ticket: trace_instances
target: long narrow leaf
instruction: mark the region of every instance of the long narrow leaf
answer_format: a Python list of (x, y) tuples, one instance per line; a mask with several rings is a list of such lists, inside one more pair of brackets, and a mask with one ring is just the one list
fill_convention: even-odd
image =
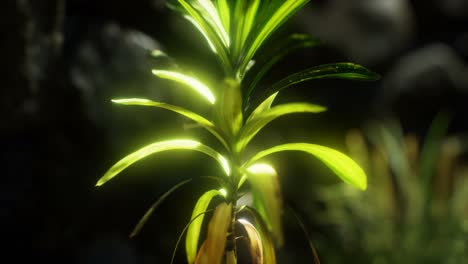
[(251, 263), (254, 264), (263, 264), (263, 253), (262, 240), (260, 235), (256, 228), (248, 221), (244, 219), (238, 219), (237, 221), (242, 225), (246, 232), (248, 237), (249, 244), (248, 246), (250, 253), (252, 261)]
[(222, 22), (226, 32), (229, 37), (231, 34), (231, 11), (227, 0), (217, 0), (217, 9)]
[(341, 79), (364, 80), (368, 81), (372, 80), (376, 80), (380, 78), (378, 74), (375, 73), (360, 65), (352, 63), (333, 63), (331, 64), (325, 64), (313, 67), (310, 68), (291, 75), (285, 78), (274, 84), (272, 88), (272, 92), (276, 92), (288, 87), (296, 84), (314, 79), (321, 79), (334, 78)]
[(258, 83), (271, 68), (278, 62), (293, 51), (297, 49), (302, 48), (311, 47), (319, 45), (322, 42), (318, 39), (305, 34), (292, 34), (287, 38), (279, 43), (272, 52), (268, 52), (268, 54), (263, 56), (257, 60), (256, 67), (260, 69), (248, 86), (245, 94), (245, 98), (249, 98), (254, 89), (257, 87)]
[(179, 140), (172, 140), (153, 143), (138, 150), (125, 157), (112, 166), (99, 180), (95, 186), (100, 186), (113, 178), (117, 175), (122, 171), (134, 163), (152, 154), (170, 150), (191, 150), (201, 152), (213, 158), (218, 161), (228, 176), (230, 174), (230, 170), (228, 162), (223, 156), (211, 148), (196, 141), (192, 140), (181, 139)]
[(196, 8), (186, 0), (178, 0), (178, 1), (186, 11), (189, 15), (185, 18), (192, 17), (193, 21), (196, 26), (206, 37), (211, 43), (214, 48), (217, 55), (219, 55), (215, 57), (219, 58), (226, 71), (231, 72), (232, 66), (228, 54), (226, 47), (224, 44), (221, 36), (217, 34), (210, 24), (204, 17)]
[(264, 157), (277, 152), (286, 151), (302, 151), (311, 154), (320, 160), (345, 182), (355, 186), (364, 191), (367, 187), (367, 178), (365, 173), (357, 163), (344, 154), (336, 150), (326, 147), (318, 145), (305, 143), (291, 143), (276, 146), (266, 150), (259, 152), (250, 159), (248, 161), (244, 166), (247, 167)]
[(171, 80), (188, 86), (196, 91), (212, 104), (216, 103), (215, 102), (215, 97), (211, 90), (204, 84), (202, 82), (191, 76), (186, 75), (179, 72), (153, 69), (152, 72), (155, 75), (161, 78)]
[(253, 197), (253, 205), (254, 207), (262, 217), (266, 224), (268, 229), (273, 235), (278, 246), (282, 246), (283, 242), (282, 219), (282, 208), (283, 210), (280, 186), (278, 176), (276, 171), (271, 165), (260, 163), (256, 163), (247, 168), (247, 178), (251, 186)]
[(276, 264), (276, 260), (275, 247), (271, 238), (271, 236), (268, 230), (262, 217), (255, 209), (248, 206), (245, 206), (243, 210), (247, 212), (248, 214), (252, 216), (255, 222), (254, 226), (258, 227), (256, 228), (261, 238), (263, 248), (264, 262), (264, 263), (271, 264)]
[[(197, 253), (199, 238), (204, 217), (200, 216), (195, 220), (193, 220), (190, 226), (187, 231), (186, 242), (186, 252), (188, 263), (194, 263)], [(198, 200), (192, 212), (192, 219), (193, 219), (202, 212), (206, 211), (210, 203), (214, 197), (218, 196), (222, 196), (221, 192), (217, 190), (211, 190), (204, 193)]]
[(227, 241), (228, 230), (232, 220), (231, 218), (232, 214), (232, 204), (220, 203), (216, 208), (210, 221), (208, 225), (207, 237), (200, 250), (197, 255), (195, 262), (197, 264), (220, 264), (225, 250), (226, 241)]
[(272, 14), (258, 33), (255, 37), (251, 44), (250, 44), (245, 56), (242, 61), (240, 69), (241, 76), (243, 76), (247, 65), (261, 45), (263, 44), (268, 37), (292, 15), (299, 9), (311, 0), (285, 0), (281, 6)]
[(183, 181), (174, 186), (154, 202), (152, 206), (151, 206), (140, 220), (133, 230), (130, 235), (130, 238), (134, 237), (139, 234), (141, 230), (148, 220), (149, 218), (159, 206), (162, 202), (164, 202), (167, 197), (175, 191), (184, 185), (191, 181), (191, 179), (190, 179)]
[(229, 147), (221, 132), (218, 130), (214, 124), (203, 117), (195, 113), (178, 106), (167, 104), (165, 103), (152, 101), (147, 99), (137, 98), (127, 98), (123, 99), (113, 99), (112, 102), (119, 104), (125, 105), (138, 106), (146, 106), (162, 108), (170, 111), (175, 112), (195, 122), (204, 128), (212, 134), (229, 150)]
[(324, 111), (327, 109), (324, 107), (307, 103), (289, 103), (276, 106), (264, 112), (249, 120), (242, 129), (239, 134), (238, 140), (234, 150), (238, 151), (242, 151), (256, 134), (264, 127), (269, 123), (274, 120), (284, 115), (295, 113), (319, 113)]
[(270, 96), (257, 106), (257, 107), (250, 115), (246, 122), (248, 122), (252, 119), (257, 117), (259, 115), (270, 109), (272, 104), (276, 98), (277, 94), (278, 96), (278, 91)]

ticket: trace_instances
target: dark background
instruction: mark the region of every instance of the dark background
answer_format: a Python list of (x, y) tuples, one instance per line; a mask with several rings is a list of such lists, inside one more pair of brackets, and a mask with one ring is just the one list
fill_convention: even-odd
[[(0, 92), (0, 146), (1, 182), (0, 193), (3, 248), (5, 263), (21, 263), (23, 258), (30, 257), (37, 263), (56, 261), (67, 263), (168, 263), (178, 234), (187, 221), (197, 197), (210, 182), (197, 178), (165, 203), (137, 238), (128, 240), (128, 234), (139, 218), (158, 196), (182, 179), (216, 173), (208, 159), (191, 154), (175, 153), (141, 162), (101, 188), (94, 188), (95, 182), (115, 161), (136, 148), (156, 140), (183, 135), (194, 135), (209, 143), (210, 137), (196, 129), (184, 129), (184, 120), (164, 111), (112, 106), (109, 99), (126, 96), (159, 98), (164, 101), (191, 105), (202, 111), (206, 109), (195, 103), (181, 91), (159, 86), (161, 82), (152, 76), (149, 69), (162, 63), (149, 57), (149, 50), (159, 47), (175, 58), (178, 63), (202, 76), (216, 80), (220, 72), (203, 40), (191, 26), (165, 7), (161, 0), (106, 1), (82, 0), (7, 0), (0, 3), (2, 76)], [(392, 115), (400, 119), (405, 130), (423, 135), (436, 113), (444, 108), (453, 114), (451, 133), (467, 131), (468, 57), (468, 1), (460, 0), (409, 1), (405, 0), (315, 0), (304, 8), (274, 38), (288, 32), (308, 33), (321, 38), (328, 45), (308, 50), (297, 51), (280, 63), (264, 81), (265, 86), (295, 70), (322, 63), (352, 61), (363, 65), (382, 75), (382, 79), (373, 83), (336, 80), (312, 81), (284, 93), (278, 101), (301, 100), (326, 105), (330, 111), (318, 117), (294, 117), (280, 120), (271, 126), (263, 141), (254, 141), (260, 146), (289, 141), (304, 141), (323, 144), (344, 150), (343, 139), (347, 129), (359, 128), (370, 120)], [(300, 208), (313, 190), (336, 179), (290, 176), (283, 182), (284, 197), (295, 207)], [(290, 227), (288, 234), (289, 242), (279, 258), (286, 263), (293, 263), (289, 257), (307, 255), (307, 244), (296, 227)], [(303, 175), (305, 171), (317, 166), (316, 175), (326, 170), (317, 164), (303, 165), (303, 159), (290, 154), (277, 164), (282, 175)], [(315, 228), (311, 220), (309, 229)]]

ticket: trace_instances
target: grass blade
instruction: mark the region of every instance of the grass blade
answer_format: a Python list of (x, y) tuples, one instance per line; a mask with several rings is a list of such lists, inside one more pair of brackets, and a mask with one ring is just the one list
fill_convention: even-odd
[(131, 233), (129, 237), (132, 238), (139, 234), (141, 230), (144, 226), (148, 220), (149, 218), (159, 206), (161, 203), (165, 201), (165, 199), (175, 191), (184, 185), (190, 182), (192, 180), (190, 179), (183, 181), (174, 186), (160, 197), (157, 201), (154, 202), (152, 206), (151, 206), (140, 220)]
[(320, 160), (345, 182), (359, 188), (364, 191), (367, 187), (367, 178), (365, 173), (357, 163), (344, 154), (336, 150), (319, 145), (304, 143), (290, 143), (288, 144), (279, 145), (269, 149), (259, 152), (250, 159), (248, 161), (244, 166), (246, 168), (258, 160), (273, 153), (285, 151), (302, 151), (311, 154)]

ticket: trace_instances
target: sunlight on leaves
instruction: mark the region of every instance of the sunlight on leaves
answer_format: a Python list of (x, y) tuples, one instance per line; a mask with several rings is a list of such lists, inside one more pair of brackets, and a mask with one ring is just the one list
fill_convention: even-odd
[(193, 220), (187, 231), (186, 240), (186, 252), (188, 263), (193, 263), (196, 257), (198, 248), (199, 239), (203, 222), (204, 216), (199, 216), (198, 218), (194, 219), (196, 217), (201, 213), (207, 210), (208, 207), (213, 198), (217, 196), (223, 196), (222, 192), (215, 190), (211, 190), (204, 193), (198, 200), (193, 210), (191, 219)]
[(203, 117), (197, 114), (178, 106), (168, 104), (159, 102), (152, 101), (148, 99), (138, 98), (127, 98), (123, 99), (113, 99), (112, 102), (123, 105), (136, 106), (147, 106), (160, 108), (175, 112), (195, 122), (204, 128), (217, 138), (227, 149), (230, 149), (228, 145), (222, 134), (214, 124)]
[(170, 80), (175, 81), (188, 86), (195, 90), (196, 91), (200, 94), (212, 104), (216, 103), (215, 102), (215, 96), (207, 86), (195, 78), (178, 72), (173, 71), (159, 70), (154, 69), (153, 68), (152, 73), (161, 78)]
[(192, 150), (196, 151), (201, 152), (217, 160), (226, 173), (228, 172), (224, 166), (227, 162), (226, 158), (211, 148), (196, 141), (192, 140), (182, 139), (177, 140), (172, 140), (159, 142), (151, 144), (136, 151), (130, 154), (119, 161), (110, 168), (99, 180), (95, 186), (100, 186), (113, 178), (125, 169), (134, 163), (152, 154), (153, 154), (170, 150)]
[(259, 152), (248, 161), (246, 165), (249, 166), (258, 160), (273, 153), (285, 151), (302, 151), (311, 154), (320, 160), (345, 182), (350, 184), (363, 190), (367, 189), (367, 178), (365, 173), (357, 163), (344, 154), (336, 150), (326, 147), (318, 145), (305, 143), (290, 143), (276, 146), (266, 150)]
[(252, 189), (253, 199), (253, 205), (254, 207), (262, 217), (266, 224), (268, 229), (274, 236), (278, 246), (282, 246), (283, 242), (282, 219), (282, 207), (283, 207), (281, 194), (278, 176), (276, 170), (271, 165), (262, 163), (252, 165), (247, 168), (248, 180)]

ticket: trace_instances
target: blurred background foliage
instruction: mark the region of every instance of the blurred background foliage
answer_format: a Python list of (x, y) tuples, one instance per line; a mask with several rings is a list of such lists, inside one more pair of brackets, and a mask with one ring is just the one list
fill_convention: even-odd
[[(143, 212), (165, 190), (186, 177), (212, 174), (214, 169), (206, 165), (205, 157), (183, 153), (172, 153), (131, 168), (122, 177), (97, 191), (93, 185), (107, 168), (121, 156), (148, 143), (184, 133), (211, 140), (207, 135), (170, 113), (148, 109), (122, 109), (111, 105), (110, 98), (139, 96), (169, 101), (180, 97), (186, 106), (195, 110), (203, 109), (178, 89), (166, 89), (158, 79), (151, 76), (150, 68), (171, 62), (156, 60), (149, 55), (152, 49), (160, 48), (213, 86), (222, 74), (205, 43), (189, 24), (166, 8), (163, 0), (112, 1), (108, 0), (4, 0), (0, 5), (1, 49), (3, 56), (0, 96), (1, 171), (0, 199), (6, 258), (11, 254), (20, 263), (22, 258), (33, 256), (38, 262), (57, 261), (68, 263), (166, 263), (176, 239), (202, 189), (204, 179), (195, 179), (184, 190), (169, 198), (139, 237), (130, 240), (126, 237)], [(284, 197), (303, 219), (324, 263), (462, 263), (467, 257), (467, 146), (468, 43), (468, 5), (466, 0), (355, 0), (314, 0), (277, 33), (292, 32), (307, 33), (321, 39), (326, 45), (296, 51), (275, 67), (265, 78), (266, 86), (284, 77), (287, 72), (324, 63), (350, 61), (364, 65), (383, 76), (382, 81), (366, 83), (337, 80), (317, 80), (283, 93), (278, 101), (305, 100), (327, 106), (329, 111), (320, 115), (295, 117), (286, 121), (278, 120), (252, 142), (260, 148), (288, 141), (305, 141), (331, 146), (353, 155), (369, 172), (369, 191), (359, 194), (337, 183), (320, 164), (297, 153), (277, 161), (283, 187)], [(285, 211), (286, 246), (279, 253), (279, 263), (308, 263), (312, 259), (302, 232), (289, 212)], [(177, 159), (184, 159), (184, 165), (173, 166)]]

